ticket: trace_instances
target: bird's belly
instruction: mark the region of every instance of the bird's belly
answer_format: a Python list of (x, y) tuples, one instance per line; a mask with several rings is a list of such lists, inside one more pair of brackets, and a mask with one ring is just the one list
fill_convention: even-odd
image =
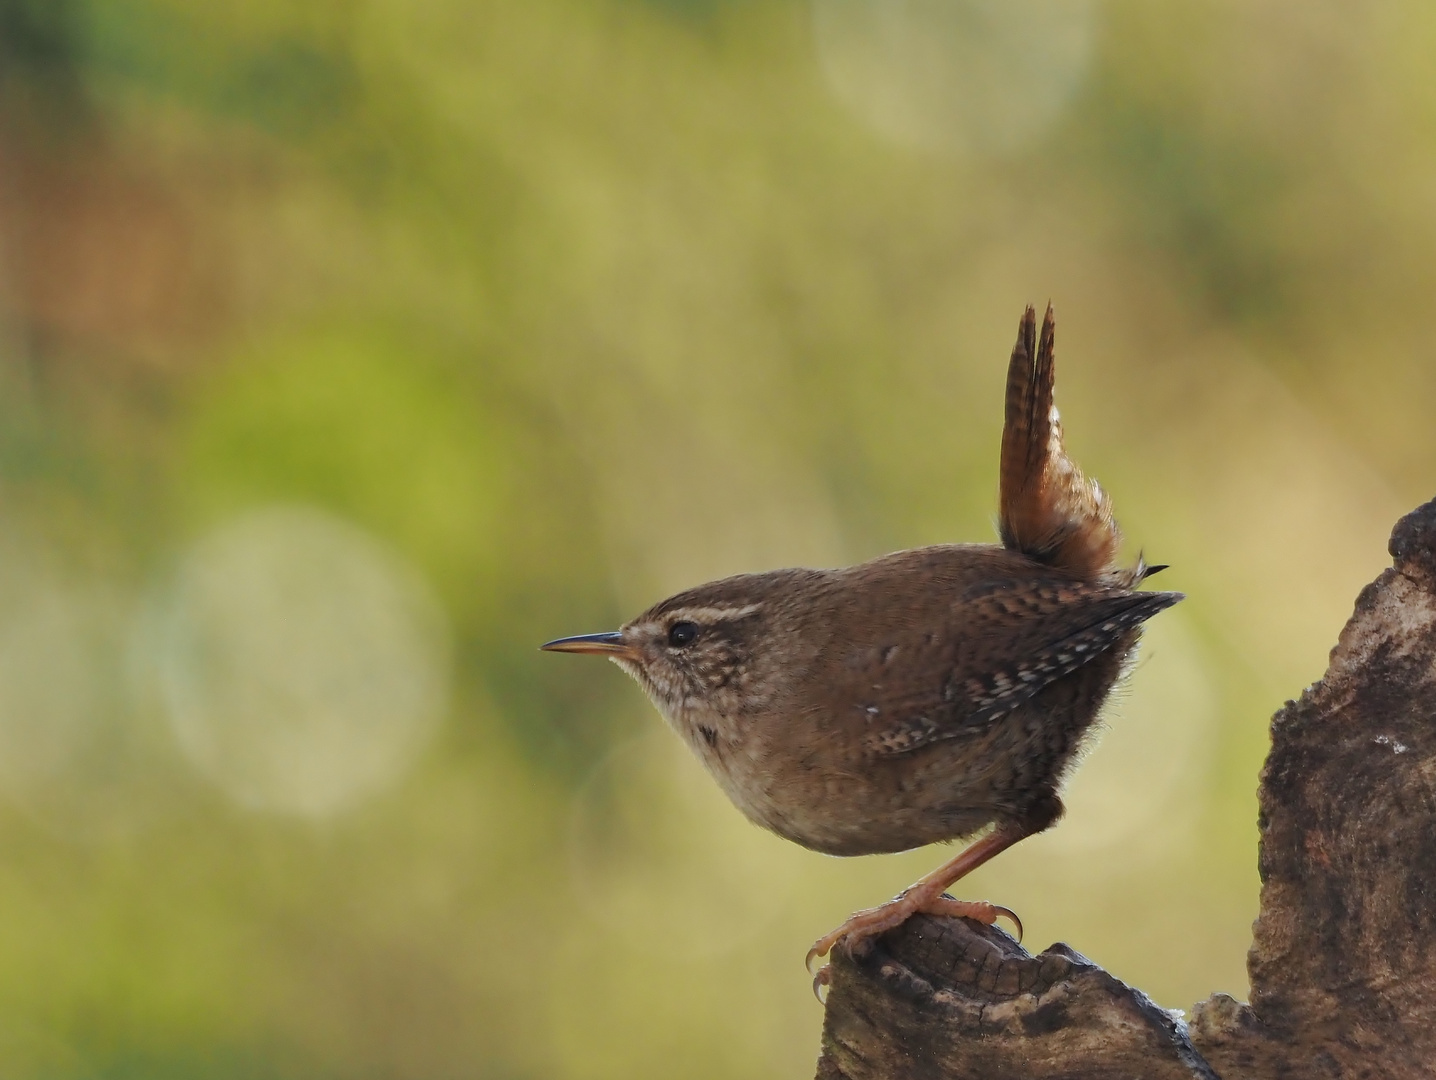
[(900, 769), (895, 762), (825, 760), (819, 755), (780, 765), (760, 751), (745, 753), (740, 749), (733, 753), (701, 755), (726, 794), (742, 813), (757, 824), (804, 847), (829, 854), (846, 856), (898, 852), (974, 834), (997, 818), (980, 786), (966, 791), (960, 771), (952, 769), (943, 754), (929, 754), (924, 766), (914, 770), (911, 758)]
[[(970, 836), (994, 822), (1024, 822), (1034, 806), (1053, 796), (1096, 711), (1066, 707), (1074, 689), (1064, 681), (986, 727), (905, 754), (886, 755), (852, 752), (852, 741), (817, 739), (800, 748), (776, 747), (757, 733), (728, 745), (694, 747), (735, 805), (754, 822), (805, 847), (838, 856), (895, 852)], [(1090, 669), (1083, 676), (1110, 679), (1108, 674)]]

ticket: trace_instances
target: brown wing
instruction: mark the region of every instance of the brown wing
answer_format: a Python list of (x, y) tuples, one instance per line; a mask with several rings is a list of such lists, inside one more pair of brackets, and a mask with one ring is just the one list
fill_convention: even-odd
[(884, 755), (900, 754), (981, 729), (1117, 644), (1129, 631), (1182, 598), (1180, 593), (1111, 590), (1066, 583), (1036, 581), (990, 588), (983, 596), (968, 596), (954, 604), (951, 624), (937, 632), (914, 631), (881, 649), (890, 659), (877, 679), (872, 679), (853, 696), (866, 716), (869, 729), (865, 742), (870, 751)]

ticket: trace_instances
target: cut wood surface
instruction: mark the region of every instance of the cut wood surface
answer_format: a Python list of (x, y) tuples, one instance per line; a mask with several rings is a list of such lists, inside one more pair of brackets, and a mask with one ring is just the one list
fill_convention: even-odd
[(1251, 988), (1249, 1005), (1220, 993), (1192, 1008), (1188, 1024), (1060, 943), (1034, 958), (999, 928), (921, 915), (850, 955), (835, 949), (818, 1080), (886, 1080), (890, 1078), (1115, 1078), (1256, 1080), (1436, 1077), (1436, 586), (1436, 504), (1433, 500), (1402, 519), (1391, 536), (1392, 567), (1361, 592), (1323, 679), (1275, 714), (1259, 795), (1261, 907), (1248, 960)]

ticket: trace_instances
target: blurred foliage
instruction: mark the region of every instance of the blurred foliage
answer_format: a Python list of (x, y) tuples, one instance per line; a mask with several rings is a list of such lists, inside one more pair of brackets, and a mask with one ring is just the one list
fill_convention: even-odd
[[(0, 936), (0, 1064), (11, 1077), (808, 1076), (821, 1020), (798, 961), (813, 937), (931, 868), (937, 852), (856, 861), (819, 858), (748, 827), (661, 727), (635, 687), (605, 666), (537, 653), (545, 638), (613, 626), (667, 592), (725, 573), (789, 564), (837, 564), (920, 543), (991, 539), (1002, 371), (1021, 306), (1053, 298), (1060, 314), (1061, 400), (1074, 454), (1112, 490), (1129, 535), (1191, 599), (1165, 616), (1071, 791), (1069, 820), (978, 873), (968, 890), (1022, 911), (1031, 946), (1062, 938), (1173, 1006), (1244, 985), (1244, 952), (1256, 906), (1254, 791), (1271, 711), (1318, 674), (1358, 588), (1383, 566), (1386, 531), (1436, 480), (1436, 367), (1424, 312), (1436, 273), (1436, 87), (1428, 73), (1436, 16), (1416, 2), (1073, 3), (1090, 33), (1065, 47), (1081, 78), (1025, 114), (995, 91), (940, 101), (952, 56), (984, 55), (1001, 74), (1003, 42), (1051, 32), (1044, 0), (955, 0), (889, 5), (883, 41), (841, 36), (887, 0), (326, 0), (207, 5), (185, 0), (0, 0)], [(154, 661), (154, 621), (204, 543), (273, 506), (306, 506), (362, 529), (423, 580), (442, 605), (452, 641), (448, 714), (417, 763), (397, 762), (382, 794), (323, 819), (233, 803), (194, 766), (172, 733), (176, 666)], [(322, 677), (254, 671), (297, 700), (323, 699)], [(1000, 148), (957, 137), (1012, 114), (1028, 124)], [(232, 618), (284, 620), (236, 595)]]

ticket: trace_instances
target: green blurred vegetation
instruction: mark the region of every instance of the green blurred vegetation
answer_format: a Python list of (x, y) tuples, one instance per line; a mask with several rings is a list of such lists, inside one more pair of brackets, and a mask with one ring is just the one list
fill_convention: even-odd
[[(799, 960), (813, 937), (931, 868), (936, 852), (851, 861), (821, 858), (751, 829), (684, 755), (632, 684), (607, 667), (537, 653), (545, 638), (611, 627), (668, 592), (725, 573), (790, 564), (837, 564), (920, 543), (991, 539), (1003, 366), (1022, 305), (1053, 298), (1060, 314), (1061, 400), (1074, 454), (1112, 490), (1127, 533), (1191, 599), (1164, 617), (1071, 793), (1069, 820), (975, 875), (969, 890), (1021, 911), (1032, 947), (1062, 938), (1174, 1008), (1221, 989), (1239, 994), (1256, 897), (1254, 791), (1271, 711), (1318, 675), (1359, 587), (1381, 568), (1389, 525), (1436, 481), (1436, 363), (1426, 322), (1435, 276), (1436, 13), (1411, 0), (1344, 7), (1273, 0), (1197, 4), (1095, 3), (1079, 79), (1010, 146), (962, 145), (929, 126), (962, 111), (893, 126), (902, 65), (848, 86), (801, 0), (324, 0), (205, 5), (187, 0), (0, 0), (0, 850), (0, 1071), (15, 1078), (808, 1076), (821, 1023)], [(176, 697), (146, 652), (209, 535), (270, 506), (314, 508), (364, 530), (426, 582), (448, 621), (448, 702), (435, 735), (373, 796), (318, 819), (232, 801), (193, 766), (171, 732)], [(839, 26), (864, 0), (816, 0)], [(1013, 3), (1042, 35), (1042, 0)], [(898, 86), (867, 114), (855, 93)]]

